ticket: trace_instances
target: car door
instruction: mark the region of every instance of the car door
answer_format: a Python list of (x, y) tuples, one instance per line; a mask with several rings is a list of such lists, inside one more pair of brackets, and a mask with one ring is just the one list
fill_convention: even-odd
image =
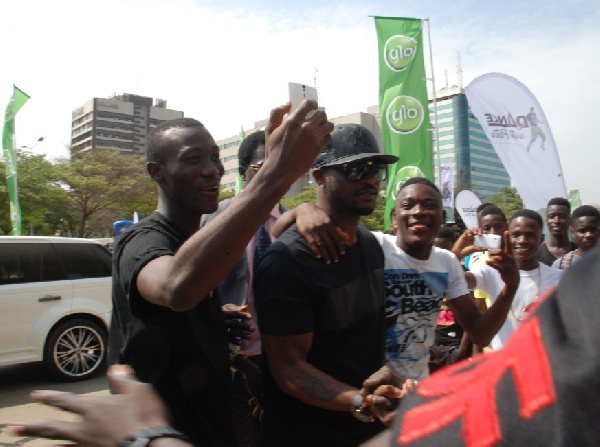
[(72, 281), (68, 279), (52, 248), (50, 243), (42, 241), (22, 241), (3, 243), (0, 247), (0, 364), (7, 364), (41, 360), (44, 340), (49, 328), (53, 323), (54, 315), (61, 302), (68, 302), (72, 299), (73, 289)]
[[(105, 313), (109, 313), (112, 306), (111, 298), (112, 270), (112, 257), (110, 252), (100, 244), (94, 243), (54, 243), (53, 246), (68, 278), (73, 281), (74, 299), (90, 300), (98, 303)], [(92, 308), (87, 311), (93, 313)]]

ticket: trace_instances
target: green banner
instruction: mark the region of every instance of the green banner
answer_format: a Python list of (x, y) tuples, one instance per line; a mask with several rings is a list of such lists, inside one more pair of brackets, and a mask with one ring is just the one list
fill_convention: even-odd
[(571, 206), (571, 210), (573, 210), (576, 208), (580, 207), (582, 204), (580, 196), (580, 193), (578, 189), (573, 189), (575, 190), (569, 190), (568, 193), (568, 200)]
[(385, 153), (399, 156), (399, 161), (390, 166), (385, 215), (385, 228), (389, 228), (390, 212), (394, 206), (397, 191), (408, 178), (420, 176), (433, 180), (431, 156), (431, 138), (422, 36), (422, 20), (410, 18), (374, 17), (378, 36), (379, 60), (379, 91), (380, 119)]
[[(238, 160), (238, 171), (236, 174), (236, 188), (235, 195), (239, 194), (243, 187), (243, 182), (242, 177), (239, 171), (239, 157)], [(245, 130), (244, 132), (243, 127), (241, 127), (240, 139), (238, 147), (238, 155), (239, 153), (239, 147), (245, 139), (246, 137)]]
[(5, 114), (2, 138), (2, 144), (3, 154), (6, 166), (6, 172), (7, 186), (10, 203), (10, 213), (12, 225), (12, 230), (11, 235), (21, 235), (21, 215), (18, 197), (17, 170), (17, 163), (14, 148), (14, 139), (15, 127), (14, 123), (16, 114), (30, 97), (14, 85), (13, 87), (13, 94), (7, 106)]

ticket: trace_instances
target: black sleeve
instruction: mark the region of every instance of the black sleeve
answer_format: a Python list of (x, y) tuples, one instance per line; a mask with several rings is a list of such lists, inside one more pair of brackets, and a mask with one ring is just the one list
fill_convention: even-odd
[(271, 245), (265, 254), (258, 267), (254, 281), (254, 297), (260, 332), (265, 334), (276, 335), (297, 335), (312, 332), (314, 328), (314, 312), (312, 299), (316, 294), (314, 288), (314, 282), (306, 280), (307, 269), (298, 258), (304, 258), (305, 254), (294, 253), (280, 241)]

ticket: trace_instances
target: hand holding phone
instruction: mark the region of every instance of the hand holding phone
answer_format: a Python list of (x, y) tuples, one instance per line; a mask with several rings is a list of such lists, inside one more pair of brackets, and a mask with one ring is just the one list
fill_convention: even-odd
[(476, 235), (474, 238), (474, 245), (478, 247), (490, 249), (499, 249), (501, 246), (501, 241), (502, 237), (500, 235), (490, 234), (484, 234), (480, 235)]

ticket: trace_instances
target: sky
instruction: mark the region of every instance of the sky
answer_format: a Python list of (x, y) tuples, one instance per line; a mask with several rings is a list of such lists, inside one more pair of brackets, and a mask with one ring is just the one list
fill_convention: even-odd
[(22, 0), (0, 4), (0, 40), (3, 44), (3, 62), (0, 72), (0, 108), (9, 100), (14, 83), (32, 97), (16, 118), (16, 144), (52, 158), (69, 155), (71, 111), (92, 98), (131, 93), (167, 100), (167, 106), (203, 122), (216, 140), (232, 136), (268, 117), (270, 109), (286, 102), (288, 81), (318, 86), (320, 104), (332, 118), (359, 111), (378, 103), (377, 40), (373, 16), (415, 17), (429, 19), (433, 70), (426, 52), (426, 76), (435, 78), (435, 89), (458, 84), (457, 64), (460, 56), (463, 86), (484, 73), (499, 72), (517, 78), (535, 94), (546, 116), (559, 153), (567, 188), (580, 190), (583, 203), (600, 204), (600, 127), (595, 119), (600, 102), (600, 90), (596, 85), (600, 75), (600, 4), (597, 0), (543, 1), (527, 0), (495, 2), (476, 0), (376, 0), (366, 1), (230, 0), (54, 0)]

